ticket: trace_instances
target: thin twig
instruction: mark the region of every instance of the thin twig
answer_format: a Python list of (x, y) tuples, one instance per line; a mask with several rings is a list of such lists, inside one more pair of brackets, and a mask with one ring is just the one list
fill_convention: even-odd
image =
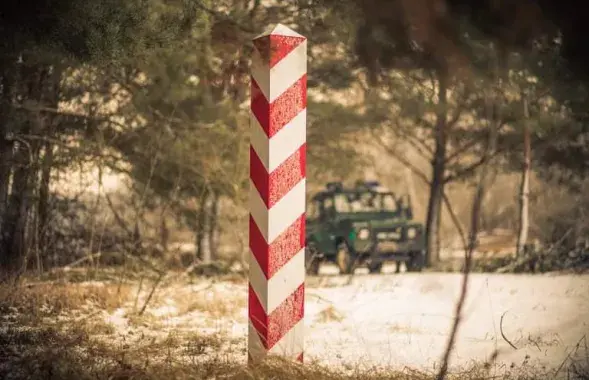
[(571, 358), (572, 354), (577, 352), (579, 349), (582, 341), (586, 339), (586, 335), (583, 335), (578, 341), (575, 346), (575, 349), (569, 352), (558, 368), (554, 374), (554, 379), (562, 369), (567, 361)]
[(313, 293), (307, 293), (307, 296), (312, 297), (314, 297), (321, 301), (331, 304), (333, 304), (333, 302), (317, 294)]
[(138, 314), (139, 316), (143, 315), (146, 309), (154, 294), (157, 287), (160, 283), (164, 277), (164, 273), (161, 273), (158, 277), (151, 290), (142, 308)]
[(117, 223), (129, 236), (132, 236), (132, 232), (118, 212), (115, 210), (117, 210), (112, 201), (108, 193), (106, 191), (104, 195), (114, 217)]
[(60, 268), (64, 271), (70, 270), (71, 268), (76, 266), (84, 262), (89, 260), (93, 260), (94, 258), (98, 258), (102, 255), (99, 251), (98, 253), (87, 255), (67, 265), (66, 265), (62, 268)]
[[(489, 159), (482, 166), (473, 201), (471, 216), (471, 224), (468, 242), (468, 247), (465, 248), (465, 255), (462, 282), (460, 295), (455, 307), (454, 320), (450, 333), (447, 345), (443, 355), (440, 369), (437, 376), (437, 380), (445, 380), (448, 371), (450, 356), (453, 350), (459, 327), (463, 317), (463, 310), (468, 294), (468, 284), (473, 254), (477, 244), (477, 239), (483, 198), (485, 193), (488, 179)], [(497, 140), (496, 127), (490, 125), (490, 129), (486, 155), (493, 154), (496, 150), (496, 142)], [(491, 110), (491, 102), (486, 103)]]
[(501, 316), (500, 321), (500, 332), (502, 337), (512, 348), (516, 350), (518, 349), (505, 335), (503, 329), (503, 321), (504, 317), (507, 312), (506, 310)]
[(436, 380), (444, 380), (448, 370), (450, 354), (452, 353), (454, 346), (457, 334), (462, 318), (462, 310), (466, 301), (468, 290), (468, 283), (472, 258), (472, 254), (475, 246), (471, 244), (471, 247), (465, 251), (465, 262), (463, 270), (463, 277), (460, 296), (456, 304), (454, 321), (451, 329), (447, 346), (442, 359), (442, 364)]
[(142, 289), (143, 282), (144, 278), (144, 276), (141, 276), (140, 281), (138, 285), (138, 288), (134, 302), (133, 309), (135, 311), (137, 307), (139, 296)]

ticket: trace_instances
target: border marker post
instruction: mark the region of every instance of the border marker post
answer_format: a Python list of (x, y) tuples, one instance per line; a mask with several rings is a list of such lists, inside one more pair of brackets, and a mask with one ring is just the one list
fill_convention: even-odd
[(303, 362), (304, 337), (305, 227), (307, 64), (307, 39), (284, 25), (279, 24), (253, 39), (254, 48), (251, 71), (251, 135), (250, 158), (249, 281), (248, 314), (249, 318), (248, 341), (248, 361), (254, 364), (268, 355), (278, 355)]

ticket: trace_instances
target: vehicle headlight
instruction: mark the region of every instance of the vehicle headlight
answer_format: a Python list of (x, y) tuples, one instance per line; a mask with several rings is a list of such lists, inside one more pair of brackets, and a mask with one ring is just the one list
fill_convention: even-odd
[(365, 228), (363, 228), (359, 230), (358, 235), (357, 234), (358, 239), (364, 240), (368, 238), (370, 236), (370, 232), (369, 229)]
[(409, 239), (414, 239), (417, 235), (417, 229), (415, 228), (408, 228), (407, 233), (408, 240)]

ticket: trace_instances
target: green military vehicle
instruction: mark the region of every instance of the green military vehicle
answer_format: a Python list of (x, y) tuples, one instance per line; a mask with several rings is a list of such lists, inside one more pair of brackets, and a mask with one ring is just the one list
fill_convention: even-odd
[(317, 275), (321, 262), (334, 262), (342, 274), (352, 273), (357, 267), (366, 265), (371, 273), (379, 273), (385, 261), (395, 261), (399, 272), (400, 263), (404, 262), (408, 271), (421, 271), (425, 262), (425, 242), (423, 225), (414, 221), (410, 199), (407, 195), (398, 197), (391, 191), (383, 187), (377, 182), (357, 182), (354, 188), (346, 188), (340, 183), (328, 183), (325, 190), (317, 193), (311, 199), (311, 204), (307, 211), (306, 265), (308, 274)]

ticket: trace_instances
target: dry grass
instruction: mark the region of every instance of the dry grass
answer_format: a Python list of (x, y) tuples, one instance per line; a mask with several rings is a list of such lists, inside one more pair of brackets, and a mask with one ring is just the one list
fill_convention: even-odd
[(0, 286), (0, 313), (4, 314), (9, 312), (36, 317), (60, 314), (79, 309), (88, 305), (104, 310), (109, 311), (121, 306), (129, 297), (131, 288), (127, 285), (121, 285), (100, 283), (78, 284), (50, 283), (26, 283), (21, 285), (7, 286), (9, 285)]
[(331, 305), (319, 312), (317, 318), (318, 322), (323, 323), (333, 322), (334, 321), (339, 322), (343, 320), (344, 318), (342, 314), (332, 305)]
[[(141, 316), (131, 312), (138, 285), (98, 284), (25, 284), (20, 286), (0, 288), (0, 319), (11, 321), (0, 326), (0, 379), (29, 380), (54, 379), (73, 380), (100, 379), (127, 380), (184, 379), (341, 380), (363, 379), (370, 380), (417, 380), (434, 379), (434, 373), (424, 373), (412, 370), (396, 371), (386, 369), (370, 370), (330, 368), (314, 363), (299, 364), (273, 359), (254, 367), (246, 367), (243, 342), (235, 342), (219, 333), (205, 334), (181, 328), (161, 329), (162, 319), (148, 312)], [(190, 290), (190, 294), (178, 292), (178, 288), (168, 284), (154, 298), (151, 310), (155, 310), (170, 299), (182, 307), (178, 309), (178, 314), (206, 313), (212, 316), (228, 315), (245, 306), (244, 302), (224, 298), (204, 286)], [(497, 368), (495, 364), (475, 363), (468, 370), (450, 375), (449, 379), (553, 380), (533, 367), (524, 365), (517, 368)], [(130, 327), (124, 331), (103, 316), (113, 314), (123, 309), (127, 311), (124, 315)], [(587, 366), (577, 365), (569, 368), (571, 379), (588, 380)], [(328, 308), (323, 316), (328, 320), (337, 320), (338, 312)], [(237, 352), (227, 353), (227, 344), (241, 347)], [(56, 323), (54, 319), (47, 316), (65, 316)], [(187, 323), (195, 323), (191, 316)], [(402, 329), (398, 325), (390, 329)]]
[[(61, 379), (66, 380), (104, 379), (137, 380), (175, 379), (179, 380), (196, 379), (226, 379), (239, 380), (243, 379), (278, 380), (350, 380), (354, 379), (377, 380), (419, 380), (432, 379), (434, 374), (408, 370), (403, 371), (375, 370), (362, 371), (354, 369), (343, 372), (312, 363), (301, 365), (277, 359), (272, 359), (254, 367), (247, 367), (241, 363), (209, 355), (210, 348), (218, 347), (220, 341), (171, 337), (155, 343), (137, 343), (118, 346), (109, 345), (92, 340), (88, 330), (79, 325), (66, 333), (52, 328), (32, 330), (21, 330), (9, 329), (0, 334), (0, 355), (0, 378), (19, 380)], [(523, 380), (549, 379), (531, 368), (503, 371), (501, 376), (493, 375), (493, 371), (485, 365), (477, 365), (460, 373), (450, 374), (449, 379), (481, 380), (488, 379)], [(176, 352), (179, 346), (189, 360), (178, 360)], [(587, 379), (587, 373), (580, 372), (576, 375), (571, 372), (571, 379)]]
[(212, 290), (204, 289), (199, 292), (194, 294), (189, 294), (175, 293), (172, 297), (176, 304), (180, 305), (179, 312), (181, 314), (197, 311), (202, 312), (206, 312), (214, 317), (220, 317), (233, 315), (239, 310), (247, 306), (247, 299), (240, 294), (236, 295), (235, 298), (227, 299), (227, 294), (220, 294)]

